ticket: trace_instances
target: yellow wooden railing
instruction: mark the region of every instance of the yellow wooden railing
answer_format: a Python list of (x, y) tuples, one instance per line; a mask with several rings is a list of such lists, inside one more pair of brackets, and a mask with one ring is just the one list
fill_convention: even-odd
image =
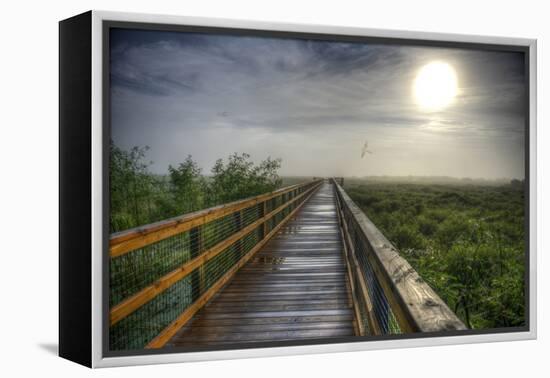
[(279, 229), (319, 187), (323, 180), (314, 180), (250, 198), (195, 212), (178, 217), (111, 235), (110, 242), (110, 325), (109, 340), (111, 350), (147, 348), (160, 348), (201, 309), (232, 277)]

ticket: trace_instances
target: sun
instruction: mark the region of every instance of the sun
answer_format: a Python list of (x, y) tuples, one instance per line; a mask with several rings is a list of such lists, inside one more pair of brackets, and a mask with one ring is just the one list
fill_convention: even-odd
[(440, 61), (434, 61), (422, 67), (419, 71), (414, 82), (413, 90), (416, 101), (420, 107), (427, 111), (435, 111), (443, 109), (451, 103), (457, 94), (457, 78), (456, 73), (453, 67), (447, 63)]

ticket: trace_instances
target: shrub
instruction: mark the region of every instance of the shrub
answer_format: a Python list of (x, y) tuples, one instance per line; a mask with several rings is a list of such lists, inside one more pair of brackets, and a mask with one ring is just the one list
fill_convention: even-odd
[(456, 215), (451, 215), (444, 220), (439, 226), (437, 231), (435, 235), (437, 241), (445, 248), (449, 248), (455, 243), (459, 241), (461, 237), (465, 236), (469, 230), (469, 226), (466, 219), (464, 217)]
[(400, 225), (392, 234), (391, 238), (396, 247), (400, 249), (421, 249), (425, 247), (424, 239), (420, 233), (411, 225)]
[(417, 219), (419, 231), (425, 236), (427, 237), (431, 236), (437, 231), (438, 227), (438, 225), (436, 221), (425, 216), (421, 216)]

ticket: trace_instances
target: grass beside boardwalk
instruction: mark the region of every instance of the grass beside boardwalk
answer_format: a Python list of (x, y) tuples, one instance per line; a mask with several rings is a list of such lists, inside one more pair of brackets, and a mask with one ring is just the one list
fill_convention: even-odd
[(347, 179), (344, 186), (349, 195), (429, 284), (469, 327), (479, 329), (525, 325), (525, 264), (524, 191), (522, 183), (517, 181), (510, 183), (448, 180), (431, 183), (426, 180), (414, 182), (391, 180)]

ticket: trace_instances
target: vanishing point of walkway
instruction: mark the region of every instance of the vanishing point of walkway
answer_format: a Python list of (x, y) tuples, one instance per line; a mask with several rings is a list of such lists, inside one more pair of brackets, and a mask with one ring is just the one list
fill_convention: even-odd
[(354, 335), (352, 302), (349, 294), (341, 236), (338, 225), (333, 185), (325, 182), (312, 196), (295, 215), (234, 277), (193, 319), (172, 338), (168, 344), (173, 346), (190, 347), (231, 343), (277, 341), (350, 336)]

